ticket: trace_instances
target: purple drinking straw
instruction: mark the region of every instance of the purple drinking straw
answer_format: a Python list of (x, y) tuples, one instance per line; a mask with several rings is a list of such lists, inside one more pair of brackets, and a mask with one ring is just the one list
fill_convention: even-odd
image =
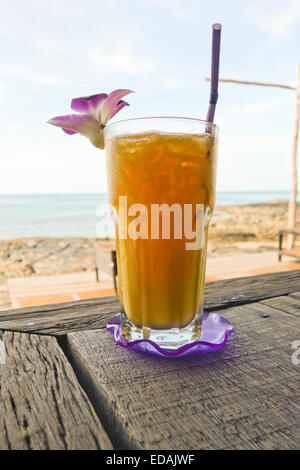
[(215, 110), (218, 97), (218, 91), (219, 71), (220, 49), (221, 31), (222, 25), (218, 23), (212, 25), (213, 32), (212, 39), (212, 50), (211, 73), (211, 88), (209, 106), (207, 116), (205, 120), (212, 123), (214, 119)]

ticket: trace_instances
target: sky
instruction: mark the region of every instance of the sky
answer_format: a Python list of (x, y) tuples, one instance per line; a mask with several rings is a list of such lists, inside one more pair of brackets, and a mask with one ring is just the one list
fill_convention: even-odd
[[(94, 147), (81, 135), (68, 136), (59, 129), (45, 123), (51, 117), (70, 113), (71, 98), (122, 88), (132, 89), (136, 94), (127, 96), (131, 107), (124, 108), (114, 120), (146, 116), (167, 115), (192, 117), (205, 119), (209, 96), (209, 83), (203, 79), (210, 74), (211, 38), (211, 26), (215, 21), (223, 24), (222, 36), (220, 76), (224, 78), (272, 82), (295, 85), (297, 64), (300, 60), (300, 0), (210, 0), (84, 0), (0, 0), (0, 194), (29, 193), (90, 193), (107, 191), (104, 152)], [(291, 160), (295, 110), (295, 94), (293, 90), (227, 84), (223, 83), (220, 87), (215, 121), (220, 128), (217, 186), (219, 190), (289, 190), (291, 182)]]

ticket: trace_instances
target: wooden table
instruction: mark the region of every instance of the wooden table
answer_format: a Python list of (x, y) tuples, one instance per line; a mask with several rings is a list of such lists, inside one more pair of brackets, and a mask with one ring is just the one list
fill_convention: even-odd
[[(112, 297), (0, 312), (0, 363), (0, 449), (190, 449), (296, 449), (300, 446), (300, 356), (294, 348), (300, 345), (300, 270), (214, 282), (207, 285), (205, 307), (212, 312), (216, 310), (233, 323), (235, 331), (224, 349), (199, 357), (173, 360), (143, 356), (129, 352), (115, 345), (112, 337), (105, 329), (106, 321), (119, 310), (118, 297)], [(6, 347), (6, 358), (3, 352)]]

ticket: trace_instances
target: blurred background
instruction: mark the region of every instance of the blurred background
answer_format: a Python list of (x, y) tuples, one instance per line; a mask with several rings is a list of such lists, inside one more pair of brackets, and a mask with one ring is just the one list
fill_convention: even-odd
[[(5, 279), (86, 272), (93, 273), (95, 264), (93, 239), (102, 235), (98, 209), (106, 204), (106, 175), (104, 154), (79, 135), (69, 136), (45, 123), (50, 117), (70, 113), (70, 101), (74, 97), (123, 88), (133, 89), (136, 93), (128, 97), (131, 106), (123, 110), (115, 119), (157, 115), (187, 116), (205, 119), (209, 96), (209, 83), (204, 80), (210, 74), (211, 24), (218, 21), (223, 24), (220, 74), (223, 78), (280, 83), (295, 86), (296, 66), (299, 61), (300, 17), (300, 4), (298, 0), (223, 1), (185, 0), (84, 0), (28, 0), (0, 1), (0, 155), (0, 271)], [(295, 114), (295, 92), (288, 90), (221, 83), (215, 121), (220, 127), (220, 141), (217, 186), (217, 211), (211, 227), (211, 258), (230, 255), (265, 254), (264, 261), (253, 261), (253, 269), (271, 269), (276, 260), (278, 230), (286, 225), (287, 202), (291, 185), (291, 161)], [(32, 299), (50, 293), (22, 287), (19, 295), (11, 287), (10, 298), (14, 306), (33, 304), (19, 299)], [(209, 272), (211, 279), (227, 276), (226, 270), (219, 261)], [(98, 286), (90, 276), (84, 291), (99, 294)], [(103, 276), (103, 288), (112, 289), (111, 278)], [(242, 263), (249, 271), (251, 263), (248, 259)], [(240, 204), (246, 205), (241, 213)]]

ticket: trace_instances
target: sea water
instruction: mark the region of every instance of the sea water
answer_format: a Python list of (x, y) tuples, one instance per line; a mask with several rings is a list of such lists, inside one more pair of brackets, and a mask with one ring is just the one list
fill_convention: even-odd
[[(106, 192), (97, 194), (80, 194), (22, 195), (0, 195), (0, 238), (7, 239), (25, 237), (77, 237), (114, 237), (114, 230), (112, 224), (108, 223), (109, 216), (108, 199)], [(225, 205), (249, 204), (275, 200), (288, 200), (290, 195), (289, 191), (237, 191), (233, 192), (219, 191), (216, 197), (216, 205)]]

